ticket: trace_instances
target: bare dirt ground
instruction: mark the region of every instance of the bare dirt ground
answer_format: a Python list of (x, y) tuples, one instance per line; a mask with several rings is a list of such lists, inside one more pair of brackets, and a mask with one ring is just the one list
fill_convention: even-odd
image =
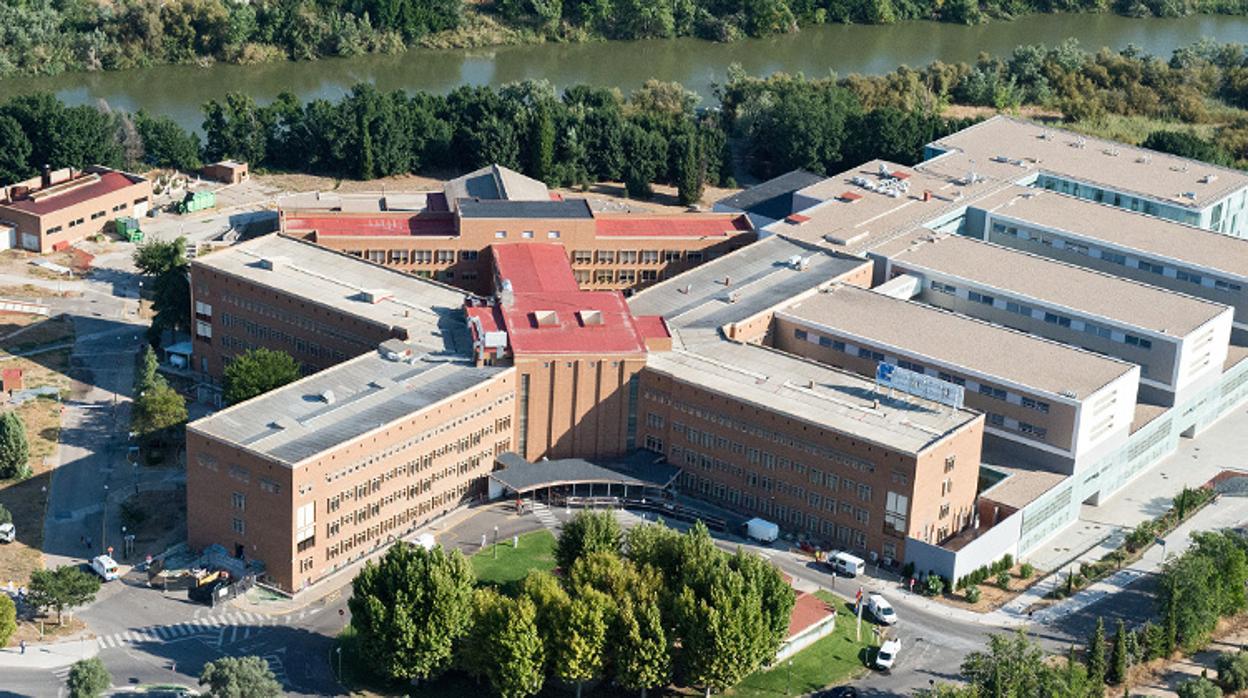
[(401, 175), (377, 179), (360, 181), (301, 174), (256, 174), (253, 178), (266, 185), (290, 192), (333, 191), (341, 193), (357, 193), (389, 191), (394, 192), (409, 192), (426, 191), (440, 188), (444, 180), (416, 175)]
[(1039, 121), (1053, 121), (1062, 119), (1063, 115), (1058, 111), (1034, 105), (1027, 105), (1009, 112), (1004, 112), (994, 107), (963, 105), (948, 105), (943, 112), (943, 116), (950, 118), (988, 118), (1002, 113), (1006, 113), (1028, 119)]
[[(1189, 679), (1199, 677), (1205, 670), (1210, 681), (1216, 679), (1216, 661), (1221, 654), (1239, 652), (1248, 642), (1248, 614), (1222, 620), (1214, 634), (1214, 640), (1204, 649), (1192, 655), (1173, 659), (1162, 659), (1132, 668), (1130, 672), (1130, 695), (1135, 696), (1177, 696), (1176, 690), (1179, 684)], [(1227, 695), (1238, 696), (1248, 692)]]

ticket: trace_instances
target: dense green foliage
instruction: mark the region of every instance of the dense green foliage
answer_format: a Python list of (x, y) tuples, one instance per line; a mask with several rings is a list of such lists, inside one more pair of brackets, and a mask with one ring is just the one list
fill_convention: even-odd
[(199, 678), (199, 685), (209, 687), (201, 694), (210, 698), (279, 698), (284, 695), (281, 685), (265, 660), (256, 656), (231, 657), (227, 656), (205, 664)]
[(575, 562), (582, 557), (597, 552), (617, 551), (621, 545), (622, 534), (618, 521), (610, 514), (588, 510), (582, 510), (570, 521), (564, 525), (557, 542), (555, 550), (556, 562), (561, 569), (570, 570)]
[(51, 570), (37, 570), (32, 572), (28, 588), (28, 598), (31, 604), (38, 608), (52, 609), (58, 613), (58, 624), (63, 622), (63, 613), (65, 609), (85, 604), (93, 601), (101, 586), (101, 581), (98, 576), (84, 571), (73, 565), (64, 565)]
[(431, 550), (401, 542), (389, 549), (379, 562), (367, 562), (355, 579), (349, 604), (352, 614), (352, 623), (361, 638), (364, 661), (380, 676), (392, 679), (428, 679), (439, 674), (449, 666), (454, 642), (467, 632), (472, 610), (473, 576), (466, 560), (458, 551), (448, 552), (438, 546)]
[(93, 657), (75, 662), (71, 667), (67, 679), (67, 687), (70, 698), (96, 698), (101, 695), (111, 686), (112, 678), (102, 660), (97, 657)]
[(1160, 616), (1166, 620), (1168, 633), (1173, 632), (1176, 645), (1189, 650), (1201, 647), (1208, 639), (1220, 618), (1241, 612), (1246, 609), (1245, 584), (1248, 580), (1248, 541), (1233, 532), (1197, 532), (1192, 534), (1193, 545), (1181, 556), (1168, 562), (1161, 574), (1156, 592)]
[(14, 601), (8, 594), (0, 594), (0, 647), (6, 646), (9, 640), (16, 631), (17, 627), (16, 614), (16, 607)]
[(31, 472), (29, 464), (30, 452), (24, 424), (20, 416), (15, 411), (8, 411), (0, 414), (0, 478), (24, 478), (29, 476)]
[(1206, 678), (1202, 676), (1186, 680), (1177, 687), (1176, 692), (1179, 698), (1220, 698), (1223, 694), (1221, 689)]
[(292, 356), (285, 352), (261, 347), (246, 351), (227, 362), (224, 373), (224, 400), (229, 405), (236, 404), (297, 380), (301, 377), (300, 365)]
[(186, 238), (180, 237), (172, 241), (152, 240), (141, 245), (134, 251), (133, 260), (138, 270), (144, 277), (143, 282), (149, 289), (155, 315), (148, 331), (148, 341), (155, 345), (159, 344), (165, 332), (175, 333), (188, 331), (191, 323), (191, 298), (189, 282), (189, 262), (186, 256)]
[(52, 74), (68, 70), (113, 70), (157, 64), (220, 61), (239, 63), (397, 52), (413, 45), (473, 45), (519, 41), (658, 38), (690, 36), (719, 41), (797, 31), (799, 27), (831, 23), (883, 24), (921, 18), (965, 25), (1033, 13), (1109, 11), (1130, 16), (1176, 17), (1196, 13), (1243, 14), (1248, 11), (1246, 0), (884, 0), (501, 0), (471, 4), (460, 0), (256, 0), (244, 4), (222, 0), (123, 0), (111, 4), (80, 0), (20, 0), (0, 4), (0, 77), (21, 74)]
[(1248, 689), (1248, 651), (1242, 650), (1235, 652), (1227, 652), (1219, 655), (1216, 664), (1218, 682), (1225, 691), (1235, 693)]

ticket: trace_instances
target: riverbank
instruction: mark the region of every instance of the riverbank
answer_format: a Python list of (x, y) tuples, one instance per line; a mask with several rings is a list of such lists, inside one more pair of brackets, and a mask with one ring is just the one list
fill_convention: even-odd
[(617, 88), (627, 94), (650, 79), (679, 83), (701, 96), (703, 106), (713, 103), (715, 86), (727, 83), (731, 66), (738, 66), (745, 74), (764, 76), (779, 72), (814, 76), (887, 73), (902, 65), (923, 66), (933, 61), (974, 63), (982, 52), (1007, 58), (1018, 45), (1043, 43), (1052, 47), (1072, 38), (1088, 50), (1134, 46), (1147, 53), (1167, 58), (1175, 49), (1208, 38), (1218, 41), (1243, 41), (1248, 35), (1248, 17), (1198, 15), (1180, 19), (1136, 19), (1098, 13), (1094, 15), (1031, 15), (1014, 21), (965, 26), (927, 22), (901, 22), (890, 25), (824, 25), (781, 36), (721, 43), (692, 39), (529, 44), (480, 49), (416, 49), (397, 54), (249, 65), (169, 65), (110, 72), (70, 73), (41, 78), (0, 80), (0, 98), (47, 90), (69, 105), (96, 105), (103, 102), (116, 109), (168, 116), (186, 130), (199, 131), (203, 122), (202, 105), (207, 100), (222, 100), (228, 92), (242, 92), (264, 105), (286, 91), (304, 102), (317, 99), (338, 100), (357, 83), (368, 82), (384, 92), (396, 90), (445, 94), (460, 86), (497, 86), (529, 79), (546, 80), (557, 89), (579, 84)]

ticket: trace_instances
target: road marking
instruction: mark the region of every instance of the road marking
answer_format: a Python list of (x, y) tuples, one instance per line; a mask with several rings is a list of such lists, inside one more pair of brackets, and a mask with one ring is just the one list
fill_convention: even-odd
[(217, 647), (220, 648), (224, 644), (224, 640), (227, 629), (226, 627), (222, 627), (218, 635), (216, 642)]

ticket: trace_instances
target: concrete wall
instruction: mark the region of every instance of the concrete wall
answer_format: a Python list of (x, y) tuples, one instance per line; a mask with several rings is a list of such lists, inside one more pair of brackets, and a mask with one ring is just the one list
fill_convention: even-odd
[(1023, 518), (1017, 513), (1002, 520), (975, 539), (967, 543), (955, 552), (946, 548), (912, 539), (907, 540), (905, 562), (915, 564), (916, 575), (933, 571), (952, 583), (976, 569), (1000, 559), (1007, 554), (1017, 556), (1020, 527)]

